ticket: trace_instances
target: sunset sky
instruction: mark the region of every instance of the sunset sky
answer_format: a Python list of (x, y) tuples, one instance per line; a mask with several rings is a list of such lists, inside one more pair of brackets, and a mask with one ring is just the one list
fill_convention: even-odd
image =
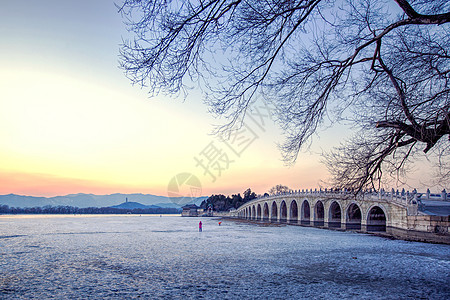
[[(295, 166), (285, 167), (275, 143), (283, 141), (280, 133), (269, 118), (262, 127), (248, 121), (248, 128), (254, 133), (252, 142), (238, 154), (210, 133), (217, 122), (202, 103), (200, 92), (193, 90), (184, 102), (182, 98), (149, 98), (146, 90), (132, 85), (118, 66), (119, 46), (128, 33), (112, 0), (77, 1), (43, 0), (39, 1), (1, 1), (0, 20), (0, 64), (0, 194), (12, 193), (39, 196), (50, 196), (77, 193), (144, 193), (167, 195), (168, 182), (176, 175), (184, 172), (191, 173), (198, 177), (202, 185), (202, 194), (222, 193), (226, 194), (242, 192), (249, 187), (262, 194), (275, 184), (283, 184), (295, 189), (318, 187), (321, 180), (327, 180), (326, 168), (320, 163), (320, 153), (335, 145), (347, 135), (345, 127), (337, 127), (320, 133), (309, 151), (301, 154)], [(211, 148), (219, 151), (223, 168), (220, 174), (214, 170), (209, 174), (196, 162)]]

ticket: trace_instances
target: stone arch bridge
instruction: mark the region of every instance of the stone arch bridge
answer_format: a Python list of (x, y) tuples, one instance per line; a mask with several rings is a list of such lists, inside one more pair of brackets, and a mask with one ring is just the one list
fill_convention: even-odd
[(420, 203), (417, 193), (404, 193), (400, 194), (393, 191), (389, 193), (383, 191), (378, 193), (370, 192), (362, 193), (357, 196), (343, 191), (324, 190), (304, 190), (258, 198), (246, 203), (230, 213), (232, 217), (259, 221), (285, 223), (324, 228), (331, 228), (345, 230), (355, 230), (363, 232), (385, 232), (390, 235), (402, 238), (430, 241), (428, 235), (435, 235), (437, 227), (445, 234), (442, 238), (438, 237), (438, 243), (444, 238), (444, 242), (449, 242), (448, 228), (449, 222), (448, 217), (443, 217), (438, 220), (432, 216), (421, 213), (419, 207)]

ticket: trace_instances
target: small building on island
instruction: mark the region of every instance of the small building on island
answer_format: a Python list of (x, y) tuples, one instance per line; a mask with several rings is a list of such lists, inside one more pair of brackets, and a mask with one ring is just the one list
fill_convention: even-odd
[(194, 204), (189, 204), (182, 207), (182, 214), (180, 214), (184, 217), (197, 217), (198, 215), (198, 206)]

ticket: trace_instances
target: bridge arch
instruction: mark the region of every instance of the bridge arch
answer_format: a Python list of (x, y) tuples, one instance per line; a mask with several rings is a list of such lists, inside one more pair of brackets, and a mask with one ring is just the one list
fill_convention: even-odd
[(262, 220), (262, 215), (261, 206), (259, 203), (257, 206), (257, 220)]
[(314, 208), (314, 226), (324, 226), (324, 206), (322, 202), (323, 201), (318, 200), (315, 205)]
[(287, 209), (286, 202), (283, 200), (280, 205), (280, 222), (287, 222)]
[(268, 221), (269, 219), (269, 210), (268, 203), (266, 202), (264, 202), (263, 209), (263, 219), (264, 221)]
[(304, 225), (310, 225), (310, 205), (308, 201), (306, 200), (305, 199), (302, 203), (301, 210), (301, 224)]
[(271, 221), (273, 222), (277, 222), (278, 220), (278, 215), (277, 211), (278, 213), (277, 205), (276, 201), (273, 201), (271, 211)]
[(351, 202), (346, 211), (346, 229), (355, 230), (361, 230), (361, 226), (362, 216), (361, 210), (357, 203), (353, 202)]
[(387, 215), (385, 211), (382, 207), (378, 205), (374, 205), (368, 210), (367, 217), (367, 231), (371, 231), (384, 232), (386, 231)]
[(298, 223), (298, 206), (296, 200), (292, 200), (290, 204), (289, 222), (292, 223)]
[(342, 212), (341, 207), (337, 201), (333, 201), (330, 206), (329, 210), (328, 227), (333, 228), (341, 228), (341, 224)]
[(252, 207), (252, 219), (257, 219), (256, 214), (256, 209), (254, 204)]

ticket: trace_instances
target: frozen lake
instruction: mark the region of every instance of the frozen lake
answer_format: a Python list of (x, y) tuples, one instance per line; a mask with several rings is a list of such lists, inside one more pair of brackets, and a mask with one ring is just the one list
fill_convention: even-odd
[[(393, 240), (361, 234), (292, 226), (275, 226), (267, 227), (224, 220), (221, 227), (215, 218), (184, 218), (176, 216), (94, 216), (0, 216), (0, 299), (59, 298), (161, 298), (184, 299), (188, 298), (227, 299), (241, 298), (286, 299), (318, 298), (391, 299), (419, 298), (428, 299), (450, 299), (450, 246)], [(198, 232), (198, 221), (203, 221), (203, 232)]]

